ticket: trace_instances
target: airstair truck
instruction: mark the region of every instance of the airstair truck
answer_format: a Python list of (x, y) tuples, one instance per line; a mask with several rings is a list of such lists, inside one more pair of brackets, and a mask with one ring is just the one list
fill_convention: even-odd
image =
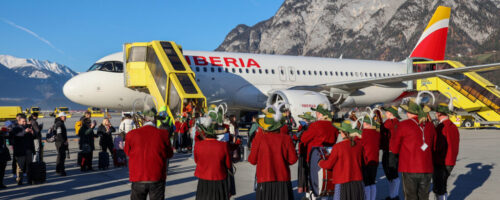
[[(440, 93), (453, 101), (453, 105), (457, 108), (466, 112), (459, 112), (455, 115), (449, 117), (457, 126), (469, 128), (474, 127), (494, 126), (500, 129), (500, 92), (496, 86), (481, 76), (474, 72), (469, 72), (460, 77), (452, 77), (442, 76), (416, 80), (416, 90), (423, 90), (436, 91)], [(444, 60), (442, 61), (435, 61), (413, 62), (413, 71), (429, 71), (465, 67), (462, 63), (456, 61)]]
[(16, 117), (18, 113), (22, 113), (22, 108), (19, 106), (0, 106), (0, 121), (4, 121), (17, 119), (16, 118)]

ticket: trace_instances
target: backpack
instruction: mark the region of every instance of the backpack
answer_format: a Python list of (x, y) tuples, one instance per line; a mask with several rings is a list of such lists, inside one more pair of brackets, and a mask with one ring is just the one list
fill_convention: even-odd
[(50, 128), (49, 128), (46, 136), (46, 140), (48, 143), (52, 143), (55, 142), (56, 137), (57, 133), (56, 132), (55, 125), (54, 125)]
[(80, 120), (76, 122), (75, 125), (75, 132), (77, 136), (79, 133), (80, 128), (81, 130), (82, 125), (82, 121)]

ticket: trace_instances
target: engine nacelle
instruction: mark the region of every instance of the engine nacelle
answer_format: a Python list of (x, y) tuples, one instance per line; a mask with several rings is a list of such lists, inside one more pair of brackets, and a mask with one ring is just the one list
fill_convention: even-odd
[(271, 93), (267, 101), (267, 105), (271, 105), (277, 102), (285, 102), (291, 112), (292, 116), (297, 123), (297, 127), (299, 121), (304, 120), (297, 116), (310, 111), (312, 115), (315, 116), (315, 112), (310, 109), (315, 107), (319, 104), (324, 104), (330, 111), (330, 102), (326, 96), (317, 92), (302, 90), (278, 90)]

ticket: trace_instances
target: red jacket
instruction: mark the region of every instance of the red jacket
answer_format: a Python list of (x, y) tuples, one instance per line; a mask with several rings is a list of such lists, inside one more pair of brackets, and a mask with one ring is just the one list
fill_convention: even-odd
[(355, 146), (351, 146), (350, 140), (345, 140), (340, 142), (333, 146), (331, 153), (327, 160), (322, 160), (318, 163), (321, 168), (333, 170), (333, 184), (339, 184), (346, 183), (354, 181), (359, 181), (363, 180), (362, 171), (362, 160), (363, 148), (361, 144), (359, 144), (359, 140), (355, 140), (358, 142)]
[(175, 128), (176, 128), (175, 132), (183, 134), (187, 132), (188, 130), (188, 123), (186, 122), (181, 122), (177, 121), (176, 123), (175, 121)]
[(394, 119), (388, 119), (385, 121), (381, 127), (380, 134), (381, 134), (380, 143), (380, 149), (384, 151), (389, 151), (389, 145), (391, 137), (396, 131), (397, 125), (399, 124), (399, 120), (396, 118), (392, 118)]
[(298, 160), (296, 152), (290, 136), (286, 134), (282, 134), (281, 132), (267, 132), (259, 129), (256, 134), (257, 134), (252, 143), (251, 150), (248, 160), (252, 165), (257, 165), (256, 173), (257, 175), (257, 182), (259, 183), (277, 181), (291, 181), (289, 165), (293, 165)]
[(124, 151), (129, 157), (129, 174), (131, 182), (150, 181), (166, 181), (166, 160), (172, 157), (173, 153), (169, 138), (169, 134), (166, 130), (160, 129), (150, 125), (146, 125), (140, 128), (135, 129), (127, 133)]
[[(417, 125), (418, 119), (414, 118), (412, 119), (408, 119), (400, 122), (397, 129), (396, 134), (391, 137), (390, 146), (390, 151), (396, 154), (399, 154), (399, 172), (416, 173), (433, 173), (433, 162), (432, 155), (435, 148), (436, 140), (436, 134), (434, 126), (431, 122), (428, 122), (423, 125)], [(425, 142), (428, 146), (424, 151), (420, 148), (424, 145), (423, 139), (423, 133), (425, 133)], [(421, 126), (425, 126), (423, 131), (421, 130)]]
[(337, 139), (339, 133), (337, 129), (332, 125), (332, 122), (324, 120), (322, 120), (311, 123), (306, 131), (302, 134), (301, 139), (302, 143), (307, 146), (307, 161), (309, 161), (309, 158), (312, 147), (329, 146), (333, 146)]
[(363, 153), (364, 163), (368, 165), (378, 165), (379, 161), (379, 155), (380, 137), (380, 133), (375, 130), (377, 129), (363, 129), (361, 143), (363, 146)]
[(194, 158), (196, 165), (195, 176), (201, 179), (206, 180), (224, 180), (227, 176), (227, 172), (231, 165), (230, 157), (228, 147), (228, 143), (219, 141), (211, 138), (204, 139), (206, 140), (197, 141), (195, 146), (194, 153)]
[(457, 157), (459, 151), (459, 147), (460, 137), (458, 129), (449, 119), (446, 119), (436, 127), (437, 136), (436, 145), (436, 151), (433, 156), (434, 156), (434, 163), (440, 165), (455, 166)]

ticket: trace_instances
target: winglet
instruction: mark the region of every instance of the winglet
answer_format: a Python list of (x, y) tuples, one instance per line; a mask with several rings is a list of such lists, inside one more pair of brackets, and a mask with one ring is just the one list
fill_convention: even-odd
[(412, 59), (417, 57), (422, 58), (426, 58), (434, 60), (443, 60), (445, 55), (446, 44), (451, 8), (442, 6), (439, 6), (436, 10), (434, 14), (417, 43), (410, 56)]

